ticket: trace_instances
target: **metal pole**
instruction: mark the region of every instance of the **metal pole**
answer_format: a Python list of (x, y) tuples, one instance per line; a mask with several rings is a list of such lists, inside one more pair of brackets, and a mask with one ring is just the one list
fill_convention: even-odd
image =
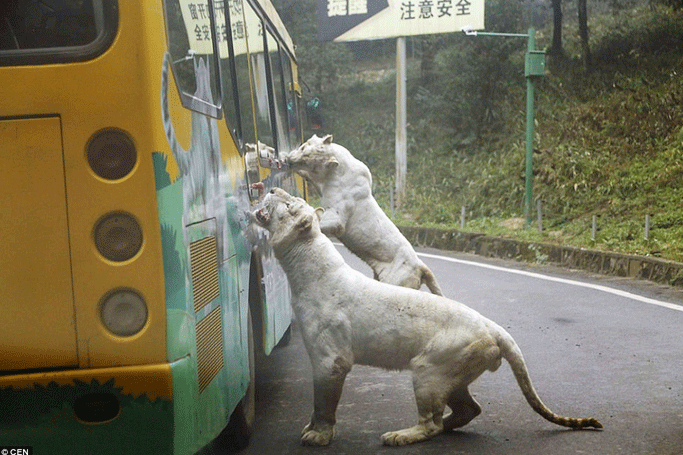
[(404, 200), (406, 191), (407, 157), (407, 127), (406, 104), (406, 52), (405, 37), (398, 37), (396, 41), (396, 122), (395, 139), (396, 173), (396, 208), (400, 209)]
[[(542, 75), (536, 66), (536, 62), (531, 59), (533, 54), (535, 54), (535, 29), (530, 27), (527, 34), (478, 32), (473, 30), (471, 26), (466, 26), (461, 29), (466, 35), (473, 36), (481, 35), (511, 37), (527, 37), (528, 41), (528, 49), (525, 64), (525, 76), (527, 80), (526, 130), (526, 163), (525, 184), (526, 188), (524, 209), (525, 213), (525, 226), (530, 227), (532, 219), (533, 177), (532, 163), (533, 153), (534, 105), (534, 78)], [(529, 68), (526, 67), (528, 62)]]
[[(527, 94), (526, 117), (526, 171), (525, 182), (526, 186), (525, 209), (526, 226), (530, 227), (532, 218), (532, 202), (533, 180), (532, 162), (533, 156), (534, 109), (534, 86), (533, 77), (527, 76)], [(534, 51), (535, 46), (535, 32), (534, 28), (529, 28), (528, 33), (528, 52)]]

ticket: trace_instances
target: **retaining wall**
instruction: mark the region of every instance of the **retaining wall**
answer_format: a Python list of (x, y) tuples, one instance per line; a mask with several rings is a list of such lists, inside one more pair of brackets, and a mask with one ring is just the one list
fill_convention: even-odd
[(528, 242), (459, 231), (432, 228), (404, 227), (398, 226), (400, 230), (413, 245), (448, 250), (472, 253), (483, 256), (518, 260), (522, 261), (547, 263), (609, 275), (644, 279), (675, 286), (683, 286), (683, 264), (652, 257), (646, 257), (549, 244)]

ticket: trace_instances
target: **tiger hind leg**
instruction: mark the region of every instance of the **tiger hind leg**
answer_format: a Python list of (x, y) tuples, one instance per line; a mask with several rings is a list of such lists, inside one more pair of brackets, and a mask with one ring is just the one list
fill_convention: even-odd
[(444, 431), (450, 431), (456, 428), (459, 428), (467, 424), (481, 413), (481, 407), (469, 392), (467, 387), (463, 387), (455, 390), (448, 398), (447, 403), (452, 412), (444, 417), (443, 423)]

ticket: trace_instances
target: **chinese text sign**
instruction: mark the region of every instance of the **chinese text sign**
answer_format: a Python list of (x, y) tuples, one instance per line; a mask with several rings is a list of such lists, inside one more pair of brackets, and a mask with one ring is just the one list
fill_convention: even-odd
[(460, 30), (465, 26), (470, 26), (474, 29), (484, 29), (484, 0), (318, 0), (319, 32), (319, 39), (325, 41), (350, 41), (376, 39), (393, 37), (455, 32)]

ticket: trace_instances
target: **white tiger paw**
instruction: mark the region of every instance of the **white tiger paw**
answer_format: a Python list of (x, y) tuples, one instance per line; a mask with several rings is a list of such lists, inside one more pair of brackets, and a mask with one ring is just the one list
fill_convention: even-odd
[(388, 432), (382, 435), (381, 439), (384, 445), (393, 446), (402, 446), (426, 440), (432, 436), (423, 431), (421, 431), (423, 427), (417, 426), (412, 428), (396, 431)]
[(333, 437), (333, 428), (315, 429), (313, 428), (313, 424), (309, 424), (304, 428), (303, 433), (301, 439), (301, 444), (309, 446), (321, 446), (328, 445), (331, 441)]
[(411, 444), (427, 440), (443, 432), (443, 427), (432, 422), (425, 424), (419, 424), (413, 427), (397, 431), (389, 432), (382, 435), (381, 439), (384, 445), (395, 446), (399, 446)]

